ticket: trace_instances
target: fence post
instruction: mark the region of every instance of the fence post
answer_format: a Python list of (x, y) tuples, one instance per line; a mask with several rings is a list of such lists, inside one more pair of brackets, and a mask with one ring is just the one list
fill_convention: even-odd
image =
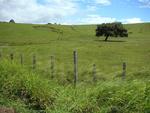
[(2, 58), (2, 53), (0, 51), (0, 58)]
[(10, 56), (11, 61), (13, 61), (14, 57), (13, 53), (11, 53)]
[(36, 57), (37, 56), (33, 55), (33, 60), (32, 64), (33, 62), (33, 67), (31, 68), (35, 69), (36, 67)]
[(123, 62), (123, 66), (122, 79), (124, 80), (126, 77), (126, 64), (127, 63)]
[(96, 80), (96, 64), (93, 64), (93, 81), (95, 84)]
[(78, 76), (78, 72), (77, 59), (78, 61), (77, 55), (77, 51), (75, 51), (73, 52), (74, 60), (74, 87), (76, 87)]
[(54, 76), (54, 56), (49, 57), (51, 58), (51, 63), (50, 61), (51, 65), (50, 67), (51, 71), (51, 77), (53, 80)]
[(23, 64), (23, 56), (24, 55), (20, 54), (20, 62), (22, 66)]

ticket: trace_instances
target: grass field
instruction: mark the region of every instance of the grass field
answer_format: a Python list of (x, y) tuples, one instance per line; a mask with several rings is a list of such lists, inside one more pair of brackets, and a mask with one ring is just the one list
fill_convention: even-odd
[[(117, 39), (115, 38), (109, 39), (109, 42), (103, 42), (103, 38), (99, 38), (95, 37), (95, 30), (96, 26), (92, 25), (76, 26), (71, 26), (49, 25), (37, 25), (15, 24), (1, 23), (0, 26), (1, 31), (0, 32), (0, 40), (1, 50), (4, 57), (8, 57), (10, 53), (14, 53), (17, 61), (20, 53), (24, 55), (25, 64), (29, 66), (31, 65), (32, 57), (33, 54), (36, 54), (38, 63), (38, 68), (44, 70), (48, 70), (49, 66), (50, 55), (54, 55), (56, 60), (56, 64), (55, 64), (57, 72), (61, 72), (66, 74), (68, 72), (72, 71), (73, 67), (73, 50), (77, 50), (78, 54), (79, 61), (78, 66), (79, 64), (79, 71), (80, 75), (84, 75), (86, 72), (86, 76), (91, 69), (94, 62), (97, 66), (97, 68), (100, 73), (105, 75), (108, 74), (112, 75), (112, 76), (121, 71), (122, 62), (127, 62), (128, 73), (136, 72), (144, 69), (149, 70), (150, 64), (149, 55), (150, 57), (150, 40), (149, 36), (150, 34), (149, 30), (150, 30), (150, 23), (130, 25), (124, 25), (128, 30), (129, 34), (128, 38)], [(63, 31), (63, 35), (59, 33), (59, 31)]]
[[(33, 102), (30, 103), (31, 105), (26, 104), (20, 96), (16, 92), (24, 87), (33, 93), (32, 96), (39, 99), (43, 99), (47, 112), (62, 113), (72, 112), (77, 113), (98, 113), (96, 112), (105, 113), (109, 112), (111, 113), (146, 113), (150, 112), (149, 104), (150, 88), (149, 79), (150, 81), (150, 23), (133, 24), (123, 25), (128, 29), (129, 37), (127, 38), (110, 38), (108, 42), (104, 42), (104, 37), (95, 38), (95, 33), (96, 25), (75, 25), (71, 26), (63, 25), (46, 25), (24, 24), (20, 24), (0, 23), (0, 51), (2, 55), (1, 60), (1, 82), (2, 86), (11, 85), (7, 88), (1, 86), (0, 105), (12, 106), (20, 112), (24, 109), (23, 113), (30, 112), (39, 112), (31, 110)], [(64, 84), (73, 82), (73, 51), (77, 49), (78, 55), (79, 86), (77, 90), (74, 90), (71, 85), (64, 85)], [(57, 82), (55, 80), (51, 81), (50, 76), (50, 56), (54, 54), (55, 60), (55, 78)], [(97, 76), (98, 84), (93, 86), (91, 83), (92, 79), (92, 66), (95, 62), (97, 69)], [(127, 80), (123, 83), (120, 76), (122, 72), (122, 63), (127, 62)], [(34, 53), (37, 58), (37, 65), (36, 72), (29, 72), (32, 65), (32, 57)], [(23, 54), (24, 60), (24, 67), (19, 66), (20, 59), (18, 55)], [(14, 64), (9, 63), (9, 54), (14, 52)], [(14, 95), (19, 101), (14, 101), (10, 95)], [(48, 103), (47, 99), (51, 99), (52, 103)], [(5, 92), (8, 95), (9, 99), (5, 96)], [(18, 85), (23, 81), (22, 86)], [(6, 83), (4, 82), (4, 78), (6, 79)], [(5, 78), (5, 75), (10, 76)], [(15, 77), (10, 77), (12, 74)], [(118, 111), (113, 112), (113, 109)], [(37, 85), (39, 81), (41, 84)], [(45, 92), (43, 94), (39, 92)], [(30, 82), (25, 82), (26, 80)]]

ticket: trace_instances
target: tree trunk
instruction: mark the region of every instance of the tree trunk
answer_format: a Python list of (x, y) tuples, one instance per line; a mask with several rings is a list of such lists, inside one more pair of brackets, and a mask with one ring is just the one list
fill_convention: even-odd
[(107, 35), (105, 39), (106, 42), (109, 36)]

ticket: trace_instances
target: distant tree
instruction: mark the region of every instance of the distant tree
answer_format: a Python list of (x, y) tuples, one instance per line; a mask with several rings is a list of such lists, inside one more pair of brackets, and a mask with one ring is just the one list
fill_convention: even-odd
[(16, 22), (12, 19), (8, 22), (10, 23), (14, 23)]
[(118, 22), (114, 22), (116, 23), (104, 23), (100, 25), (97, 25), (96, 31), (96, 35), (97, 37), (101, 36), (105, 36), (106, 37), (105, 40), (106, 42), (108, 39), (108, 37), (119, 37), (117, 36), (122, 37), (128, 37), (128, 33), (126, 29), (123, 27), (122, 23)]

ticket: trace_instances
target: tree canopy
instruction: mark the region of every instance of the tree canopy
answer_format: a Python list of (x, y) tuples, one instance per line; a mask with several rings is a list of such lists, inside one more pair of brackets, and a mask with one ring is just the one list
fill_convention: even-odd
[(12, 19), (8, 22), (13, 23), (14, 23), (16, 22)]
[(100, 25), (97, 25), (96, 32), (96, 36), (98, 37), (103, 36), (107, 37), (105, 39), (106, 42), (109, 36), (110, 37), (128, 37), (128, 33), (126, 29), (123, 27), (122, 23), (118, 22), (114, 22), (116, 23), (104, 23)]

